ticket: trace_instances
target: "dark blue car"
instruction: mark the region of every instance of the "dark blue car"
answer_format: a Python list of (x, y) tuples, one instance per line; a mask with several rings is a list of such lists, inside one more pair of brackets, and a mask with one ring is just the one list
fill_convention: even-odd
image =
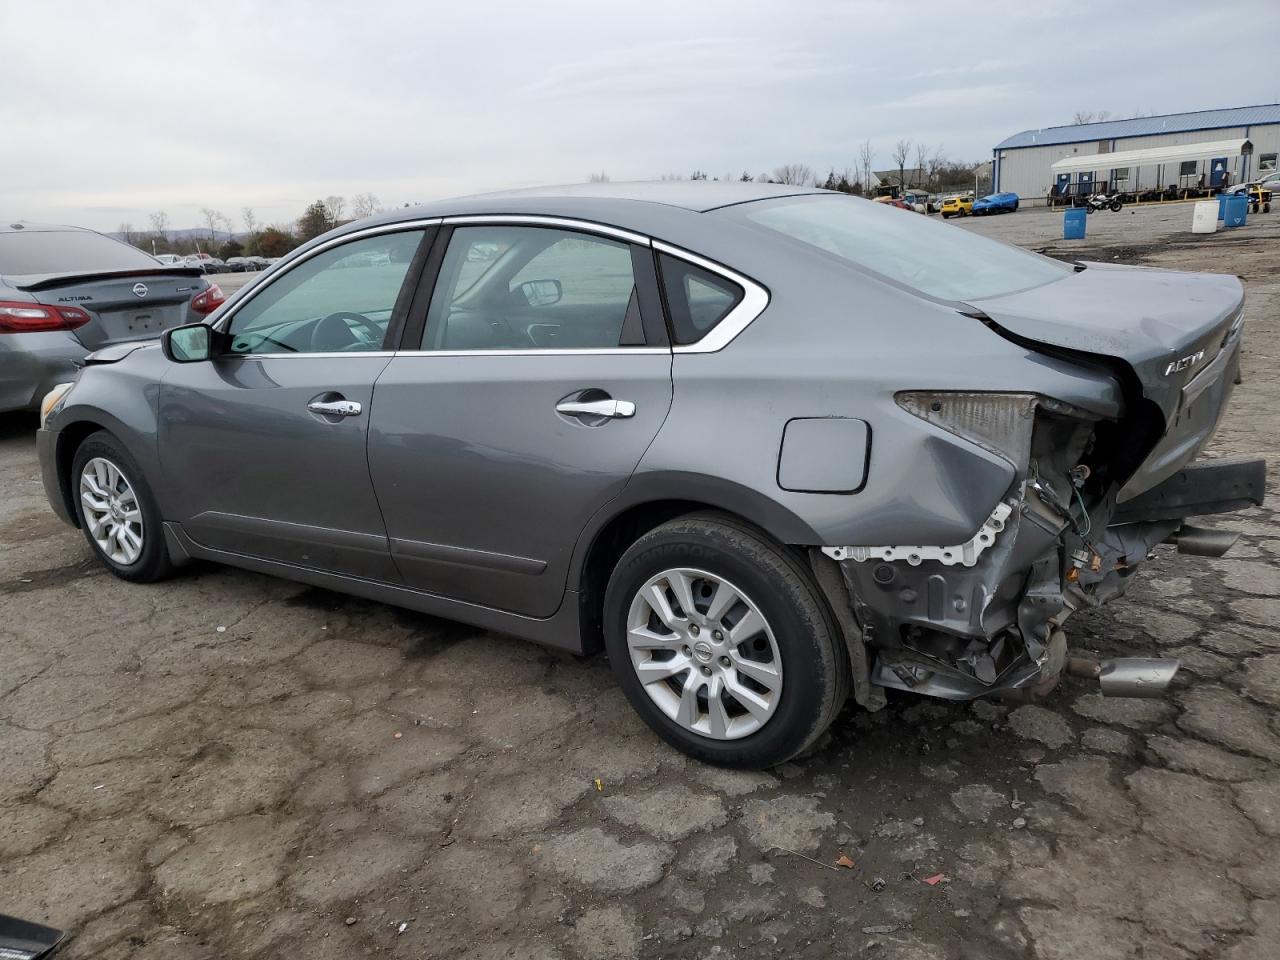
[(984, 215), (997, 213), (1016, 212), (1018, 208), (1019, 198), (1016, 193), (1008, 192), (1002, 192), (989, 195), (975, 201), (972, 210), (972, 215)]

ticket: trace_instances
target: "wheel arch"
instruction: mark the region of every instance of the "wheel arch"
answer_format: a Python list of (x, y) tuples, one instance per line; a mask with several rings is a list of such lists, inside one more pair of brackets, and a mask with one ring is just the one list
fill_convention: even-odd
[[(803, 545), (817, 543), (817, 535), (807, 523), (783, 506), (750, 489), (709, 477), (650, 475), (645, 478), (634, 478), (623, 495), (598, 512), (580, 538), (570, 579), (570, 588), (577, 591), (582, 652), (593, 653), (602, 647), (602, 625), (605, 588), (616, 563), (628, 547), (647, 532), (672, 519), (693, 513), (713, 512), (750, 527), (774, 540), (782, 548), (795, 551), (805, 565)], [(686, 496), (676, 497), (668, 493), (678, 489)]]
[(106, 431), (123, 446), (139, 465), (145, 475), (151, 474), (154, 458), (145, 448), (145, 438), (123, 421), (95, 405), (80, 405), (65, 409), (57, 415), (57, 436), (54, 452), (59, 487), (64, 503), (77, 526), (78, 518), (75, 506), (71, 467), (76, 451), (86, 438), (99, 431)]

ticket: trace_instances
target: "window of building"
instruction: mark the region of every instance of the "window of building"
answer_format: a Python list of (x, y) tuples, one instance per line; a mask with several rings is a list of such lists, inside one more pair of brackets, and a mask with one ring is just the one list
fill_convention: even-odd
[(1196, 175), (1198, 171), (1198, 161), (1192, 160), (1187, 161), (1182, 161), (1180, 165), (1179, 175), (1183, 177)]
[(1126, 167), (1124, 168), (1115, 168), (1111, 170), (1111, 180), (1113, 185), (1123, 185), (1128, 183), (1130, 176), (1130, 168)]
[(1259, 158), (1259, 166), (1258, 168), (1260, 172), (1272, 172), (1277, 170), (1277, 153), (1260, 154)]

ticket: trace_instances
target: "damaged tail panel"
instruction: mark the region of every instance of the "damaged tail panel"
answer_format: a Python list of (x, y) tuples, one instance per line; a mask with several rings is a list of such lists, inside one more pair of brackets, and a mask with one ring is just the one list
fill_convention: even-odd
[[(1073, 611), (1111, 601), (1123, 593), (1140, 563), (1161, 543), (1177, 543), (1180, 552), (1220, 557), (1235, 539), (1232, 533), (1189, 526), (1187, 519), (1262, 503), (1266, 463), (1260, 459), (1191, 462), (1212, 436), (1238, 377), (1242, 305), (1238, 280), (1213, 277), (1209, 307), (1198, 316), (1184, 309), (1172, 324), (1155, 325), (1111, 337), (1110, 349), (1078, 354), (1087, 338), (1057, 334), (1047, 351), (1111, 369), (1125, 392), (1124, 411), (1110, 418), (1032, 393), (903, 392), (897, 395), (898, 406), (952, 436), (995, 453), (1014, 465), (1015, 481), (971, 540), (956, 544), (827, 546), (821, 552), (838, 564), (868, 650), (871, 683), (950, 699), (1045, 693), (1064, 671), (1097, 679), (1104, 694), (1122, 696), (1158, 696), (1177, 670), (1176, 662), (1069, 660), (1063, 625)], [(1118, 271), (1107, 270), (1099, 289), (1115, 284)], [(1026, 331), (1046, 332), (1027, 321), (1016, 336), (1023, 343)]]

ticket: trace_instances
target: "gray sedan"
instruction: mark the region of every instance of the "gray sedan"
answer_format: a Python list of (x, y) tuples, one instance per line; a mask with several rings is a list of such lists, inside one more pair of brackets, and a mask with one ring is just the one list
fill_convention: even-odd
[(87, 353), (113, 343), (158, 337), (162, 330), (199, 319), (224, 302), (219, 288), (198, 277), (198, 271), (166, 264), (132, 246), (94, 232), (73, 227), (17, 223), (0, 226), (0, 412), (36, 408), (52, 386), (71, 377)]
[(308, 243), (201, 322), (165, 332), (159, 345), (126, 344), (95, 353), (77, 380), (53, 391), (38, 439), (49, 501), (119, 578), (154, 582), (193, 559), (216, 561), (461, 620), (582, 654), (604, 648), (629, 701), (662, 738), (705, 762), (748, 767), (776, 764), (811, 746), (849, 699), (876, 710), (889, 687), (942, 698), (1043, 695), (1067, 671), (1087, 675), (1108, 695), (1160, 695), (1178, 662), (1069, 659), (1064, 625), (1072, 611), (1115, 599), (1156, 544), (1220, 555), (1232, 536), (1189, 526), (1187, 518), (1262, 501), (1263, 461), (1193, 463), (1214, 430), (1237, 378), (1244, 292), (1237, 278), (1058, 262), (846, 195), (772, 185), (687, 182), (536, 190), (448, 201), (350, 225)]

